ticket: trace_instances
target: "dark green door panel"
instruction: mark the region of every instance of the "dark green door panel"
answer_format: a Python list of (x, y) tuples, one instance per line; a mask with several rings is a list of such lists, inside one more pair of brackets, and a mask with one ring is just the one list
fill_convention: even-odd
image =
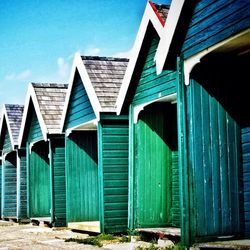
[(47, 142), (42, 142), (35, 144), (32, 148), (31, 154), (29, 156), (29, 205), (30, 217), (46, 217), (50, 216), (51, 202), (51, 189), (50, 172), (49, 157), (48, 159), (49, 151), (49, 146)]
[(67, 189), (66, 193), (67, 201), (67, 222), (97, 221), (99, 220), (99, 200), (98, 177), (97, 148), (97, 135), (96, 131), (88, 131), (84, 132), (73, 132), (70, 136), (66, 138), (66, 185)]
[(176, 127), (176, 106), (169, 104), (153, 104), (146, 108), (140, 115), (138, 122), (135, 126), (135, 156), (134, 169), (135, 173), (134, 194), (135, 205), (134, 210), (135, 216), (134, 227), (157, 227), (171, 225), (179, 226), (179, 199), (178, 176), (177, 144)]
[(16, 182), (17, 178), (16, 157), (16, 152), (11, 152), (13, 153), (8, 154), (7, 158), (3, 161), (3, 185), (4, 183), (3, 190), (3, 214), (2, 212), (3, 217), (16, 217), (17, 215), (17, 184)]

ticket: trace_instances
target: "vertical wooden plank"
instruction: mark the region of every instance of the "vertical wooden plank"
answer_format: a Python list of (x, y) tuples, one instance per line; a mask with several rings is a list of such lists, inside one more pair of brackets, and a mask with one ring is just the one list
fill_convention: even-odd
[(135, 141), (134, 136), (134, 124), (133, 119), (134, 115), (133, 113), (134, 109), (133, 105), (130, 105), (129, 110), (129, 181), (128, 200), (129, 207), (128, 210), (128, 227), (129, 229), (133, 229), (135, 225), (134, 224), (135, 218), (134, 214), (135, 210), (135, 203), (136, 195), (135, 188), (133, 188), (137, 185), (135, 185), (134, 164), (135, 158), (134, 160), (135, 152)]
[(189, 213), (190, 215), (189, 193), (191, 191), (189, 187), (189, 177), (187, 153), (187, 130), (186, 97), (186, 92), (184, 83), (183, 62), (182, 58), (177, 57), (176, 63), (177, 69), (177, 77), (176, 81), (177, 89), (177, 113), (178, 135), (178, 142), (179, 162), (180, 184), (180, 197), (181, 217), (180, 215), (181, 221), (181, 240), (183, 244), (189, 246), (191, 241), (190, 236), (191, 236), (190, 229), (190, 220)]
[(66, 168), (67, 182), (67, 221), (70, 222), (96, 221), (99, 220), (99, 187), (98, 183), (97, 140), (97, 135), (96, 131), (88, 131), (84, 132), (75, 132), (71, 133), (69, 139), (66, 140), (66, 151), (67, 153), (66, 158), (67, 164), (66, 162), (67, 170)]
[(212, 176), (212, 180), (213, 186), (212, 184), (213, 199), (212, 204), (213, 202), (213, 211), (214, 219), (212, 224), (215, 231), (220, 233), (221, 231), (221, 218), (220, 214), (221, 208), (221, 199), (220, 184), (221, 186), (220, 179), (220, 158), (218, 154), (219, 150), (218, 124), (218, 104), (214, 97), (210, 97), (210, 118), (211, 124), (210, 129), (211, 133), (210, 138), (211, 136), (211, 145), (213, 145), (211, 148), (211, 160)]
[(98, 175), (99, 193), (99, 217), (101, 229), (102, 234), (104, 231), (104, 192), (103, 177), (104, 179), (103, 172), (103, 128), (101, 122), (99, 122), (98, 125), (98, 130), (97, 134), (98, 138)]

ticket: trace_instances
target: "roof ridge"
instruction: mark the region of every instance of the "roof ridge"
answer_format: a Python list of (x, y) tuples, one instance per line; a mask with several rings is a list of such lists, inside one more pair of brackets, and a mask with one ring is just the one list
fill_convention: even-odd
[(94, 60), (98, 61), (96, 60), (103, 61), (116, 61), (127, 62), (130, 60), (127, 58), (111, 57), (101, 56), (81, 56), (82, 60)]
[(46, 88), (53, 88), (57, 87), (66, 88), (68, 87), (68, 84), (62, 83), (58, 83), (52, 82), (54, 83), (47, 83), (49, 82), (45, 83), (46, 82), (42, 83), (37, 83), (31, 82), (31, 83), (33, 87)]
[(170, 4), (160, 4), (153, 2), (152, 2), (156, 7), (157, 9), (157, 7), (162, 8), (170, 9), (168, 8), (170, 8)]
[(11, 107), (20, 107), (21, 108), (25, 106), (22, 104), (12, 104), (6, 103), (8, 104), (4, 104), (6, 108), (7, 106)]

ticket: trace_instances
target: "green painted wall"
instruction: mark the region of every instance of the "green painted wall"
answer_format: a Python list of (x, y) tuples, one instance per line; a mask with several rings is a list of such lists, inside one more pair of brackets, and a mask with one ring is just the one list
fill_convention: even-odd
[(61, 138), (54, 138), (50, 139), (51, 141), (51, 153), (50, 151), (51, 157), (52, 172), (53, 192), (53, 206), (54, 219), (53, 226), (66, 226), (66, 188), (65, 165), (65, 141), (64, 137), (59, 137)]
[(26, 157), (26, 150), (24, 149), (19, 149), (18, 152), (19, 161), (20, 165), (20, 176), (18, 176), (18, 177), (20, 181), (20, 190), (18, 195), (19, 197), (19, 202), (18, 207), (19, 205), (19, 211), (18, 218), (26, 218), (27, 216), (27, 176)]
[(180, 226), (179, 211), (179, 198), (178, 175), (177, 142), (177, 127), (176, 106), (169, 104), (161, 104), (153, 104), (145, 108), (140, 114), (138, 122), (135, 126), (134, 131), (134, 140), (132, 143), (134, 153), (133, 172), (134, 178), (133, 189), (129, 192), (133, 192), (134, 216), (133, 227), (154, 227), (175, 226)]
[(35, 111), (33, 110), (35, 109), (32, 109), (31, 118), (31, 122), (28, 134), (28, 136), (27, 140), (30, 142), (36, 141), (42, 139), (43, 137), (40, 125)]
[(72, 90), (69, 103), (68, 105), (68, 109), (65, 121), (64, 129), (67, 129), (91, 120), (95, 119), (95, 115), (92, 107), (81, 79), (79, 74), (77, 70), (76, 71), (76, 72), (72, 88)]
[(17, 213), (17, 186), (16, 182), (17, 178), (16, 157), (16, 152), (11, 152), (13, 153), (8, 154), (6, 158), (3, 162), (3, 184), (2, 188), (3, 194), (2, 192), (3, 197), (2, 212), (2, 217), (15, 217), (16, 219)]
[(66, 180), (67, 218), (67, 222), (99, 221), (99, 189), (98, 178), (97, 145), (97, 131), (87, 131), (85, 132), (72, 132), (66, 139)]
[(244, 194), (244, 215), (245, 226), (244, 224), (245, 231), (245, 235), (246, 237), (250, 237), (250, 125), (249, 127), (243, 128), (242, 131), (242, 139), (243, 165), (243, 184), (244, 190), (243, 188)]
[(236, 58), (212, 56), (195, 67), (192, 72), (192, 79), (190, 85), (186, 88), (187, 107), (186, 105), (188, 126), (187, 130), (188, 146), (187, 144), (189, 176), (190, 180), (189, 193), (191, 217), (191, 226), (192, 240), (195, 241), (201, 238), (206, 241), (206, 237), (225, 235), (243, 235), (243, 225), (244, 215), (243, 198), (242, 175), (242, 135), (241, 128), (250, 124), (249, 117), (249, 109), (245, 109), (250, 105), (244, 78), (247, 79), (247, 65), (243, 59)]
[(29, 200), (29, 217), (50, 217), (51, 201), (51, 194), (50, 171), (50, 167), (48, 155), (49, 155), (49, 149), (48, 142), (39, 142), (34, 145), (30, 154), (29, 155), (29, 167), (28, 171), (29, 171), (28, 175), (29, 179), (29, 194), (28, 192)]
[(3, 154), (8, 153), (13, 150), (12, 149), (11, 141), (9, 132), (6, 128), (6, 131), (4, 135), (4, 139), (2, 152)]
[(149, 48), (145, 52), (147, 56), (146, 57), (145, 61), (137, 62), (143, 64), (138, 83), (134, 86), (131, 85), (135, 90), (134, 96), (132, 98), (133, 100), (131, 104), (136, 105), (151, 101), (159, 98), (165, 96), (176, 93), (176, 71), (167, 71), (169, 70), (164, 71), (159, 75), (156, 74), (156, 69), (155, 65), (154, 58), (159, 41), (159, 37), (155, 34), (151, 34), (153, 35), (149, 39)]
[(128, 214), (128, 121), (127, 117), (118, 119), (115, 114), (108, 120), (102, 119), (98, 127), (99, 157), (99, 178), (101, 190), (101, 209), (100, 213), (102, 214), (102, 231), (106, 233), (108, 232), (112, 233), (117, 232), (126, 232), (127, 228)]
[[(182, 52), (185, 59), (223, 40), (228, 38), (233, 35), (241, 31), (250, 27), (250, 5), (249, 1), (243, 0), (219, 0), (215, 1), (211, 0), (199, 0), (196, 5), (193, 11), (191, 20), (189, 24), (184, 44), (182, 48)], [(187, 18), (182, 21), (187, 23)], [(181, 32), (184, 32), (183, 28)]]

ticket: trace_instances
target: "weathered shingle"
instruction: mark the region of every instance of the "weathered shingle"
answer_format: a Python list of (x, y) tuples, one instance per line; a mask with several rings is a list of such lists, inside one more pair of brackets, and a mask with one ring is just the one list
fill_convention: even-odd
[(46, 126), (48, 131), (48, 133), (58, 133), (60, 130), (60, 123), (64, 105), (65, 103), (65, 99), (68, 85), (66, 84), (48, 83), (32, 83), (38, 102), (40, 110), (41, 113)]
[(82, 56), (82, 59), (90, 79), (95, 91), (98, 98), (103, 111), (110, 112), (115, 112), (115, 105), (118, 94), (125, 72), (128, 63), (128, 59), (124, 58), (100, 57)]
[(11, 134), (13, 138), (14, 144), (17, 144), (18, 142), (18, 138), (20, 131), (21, 124), (23, 112), (24, 107), (23, 105), (11, 104), (5, 104), (6, 114), (7, 114), (10, 127), (11, 131)]

